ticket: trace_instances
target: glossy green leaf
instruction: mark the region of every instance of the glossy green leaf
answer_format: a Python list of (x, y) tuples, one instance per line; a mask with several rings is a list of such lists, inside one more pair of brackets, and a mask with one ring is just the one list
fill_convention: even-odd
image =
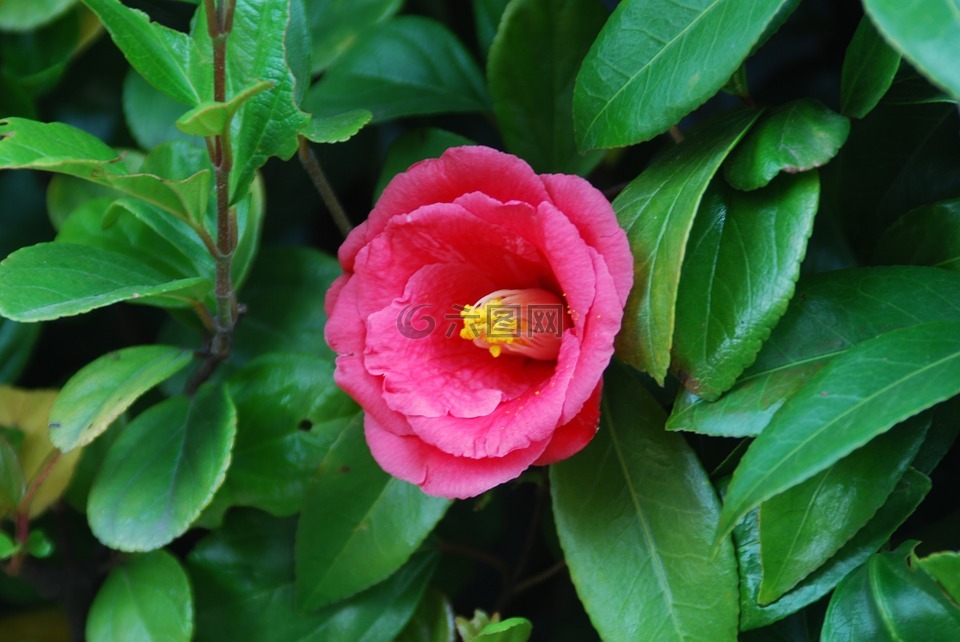
[(324, 338), (323, 330), (326, 319), (323, 295), (341, 271), (336, 259), (307, 248), (272, 248), (261, 253), (241, 296), (248, 311), (235, 333), (233, 359), (240, 363), (257, 355), (272, 352), (293, 352), (327, 356), (333, 355)]
[(471, 642), (525, 642), (529, 639), (532, 632), (532, 625), (530, 621), (523, 618), (515, 617), (505, 620), (488, 624), (479, 631), (478, 634), (470, 639)]
[(100, 541), (113, 548), (126, 551), (145, 551), (159, 548), (184, 533), (212, 498), (225, 477), (236, 432), (236, 410), (223, 387), (206, 386), (191, 399), (184, 397), (171, 398), (145, 411), (134, 419), (114, 442), (90, 491), (88, 517), (92, 531)]
[(874, 108), (890, 87), (900, 65), (901, 56), (886, 43), (868, 18), (863, 17), (847, 49), (844, 60), (841, 81), (841, 113), (854, 118), (862, 118)]
[(696, 0), (686, 4), (670, 0), (624, 0), (617, 7), (587, 55), (577, 79), (573, 107), (578, 145), (583, 150), (624, 146), (644, 141), (666, 130), (721, 89), (745, 59), (786, 0), (760, 0), (746, 4), (735, 0)]
[(626, 231), (635, 260), (634, 285), (626, 306), (623, 328), (617, 338), (618, 357), (647, 372), (662, 385), (667, 372), (675, 322), (675, 310), (682, 265), (689, 235), (703, 195), (722, 161), (758, 116), (752, 113), (738, 112), (713, 123), (664, 153), (620, 194), (613, 203), (620, 224)]
[(336, 640), (356, 642), (376, 642), (393, 640), (413, 614), (432, 573), (437, 558), (430, 555), (418, 555), (386, 581), (350, 599), (313, 613), (307, 613), (295, 607), (293, 551), (295, 520), (273, 518), (256, 511), (231, 511), (224, 526), (201, 541), (189, 555), (189, 566), (197, 596), (197, 642), (219, 642), (225, 639), (239, 640), (248, 639), (260, 642), (326, 642)]
[[(306, 87), (309, 63), (306, 26), (300, 2), (264, 2), (260, 0), (237, 0), (233, 26), (227, 45), (227, 98), (234, 98), (259, 82), (273, 82), (273, 87), (250, 98), (234, 117), (231, 133), (234, 167), (230, 177), (231, 203), (235, 203), (244, 197), (257, 169), (273, 156), (286, 160), (295, 155), (298, 145), (297, 134), (309, 124), (309, 116), (300, 110), (298, 105)], [(204, 13), (201, 8), (193, 27), (193, 38), (201, 52), (211, 52), (212, 48), (207, 31)], [(210, 73), (209, 62), (202, 66), (203, 73)], [(296, 58), (302, 53), (302, 61)]]
[(579, 155), (574, 138), (572, 104), (575, 79), (583, 59), (609, 14), (598, 0), (514, 0), (507, 7), (490, 50), (487, 68), (488, 81), (498, 124), (508, 150), (526, 160), (538, 172), (586, 174), (602, 159), (601, 151)]
[(800, 582), (794, 589), (776, 601), (766, 606), (759, 606), (759, 589), (762, 573), (757, 522), (757, 510), (752, 511), (733, 531), (740, 565), (741, 587), (741, 631), (765, 627), (815, 602), (832, 590), (843, 578), (862, 564), (886, 542), (897, 528), (912, 514), (931, 488), (930, 479), (913, 469), (909, 469), (884, 504), (863, 528), (820, 568)]
[(933, 83), (945, 89), (956, 100), (960, 100), (960, 68), (955, 63), (960, 57), (960, 8), (955, 0), (932, 0), (905, 2), (894, 0), (863, 0), (865, 10), (881, 34)]
[(397, 12), (403, 4), (403, 0), (314, 0), (307, 3), (307, 16), (313, 43), (311, 69), (314, 74), (323, 71), (355, 43), (360, 36), (369, 28), (389, 18)]
[(0, 518), (4, 517), (15, 510), (23, 496), (25, 489), (25, 480), (17, 452), (2, 433), (0, 433)]
[(914, 563), (934, 579), (955, 603), (960, 604), (960, 553), (952, 551), (944, 551), (922, 558), (916, 559)]
[(304, 104), (305, 108), (319, 116), (329, 116), (355, 109), (367, 109), (373, 113), (373, 123), (400, 117), (440, 113), (482, 111), (489, 109), (489, 100), (481, 72), (465, 48), (447, 28), (432, 20), (415, 16), (404, 16), (384, 23), (366, 32), (353, 47), (336, 61), (317, 84), (312, 87)]
[(149, 150), (163, 143), (176, 140), (189, 141), (193, 144), (203, 146), (203, 142), (182, 132), (176, 127), (175, 122), (185, 111), (184, 105), (154, 88), (131, 68), (124, 79), (122, 99), (124, 116), (128, 129), (140, 148)]
[(86, 639), (92, 642), (151, 642), (158, 639), (167, 642), (187, 642), (191, 640), (193, 629), (193, 600), (187, 575), (176, 558), (164, 551), (156, 551), (143, 555), (132, 557), (112, 571), (98, 592), (92, 604), (86, 625)]
[(66, 174), (103, 185), (141, 199), (187, 220), (201, 220), (208, 206), (211, 171), (206, 169), (179, 180), (172, 180), (149, 173), (129, 174), (119, 161), (121, 156), (98, 139), (74, 127), (60, 123), (44, 123), (16, 118), (0, 120), (0, 169), (15, 168), (27, 168)]
[(27, 364), (40, 332), (40, 326), (36, 324), (21, 324), (0, 317), (0, 384), (14, 382)]
[(253, 506), (279, 516), (294, 514), (300, 510), (307, 484), (330, 446), (340, 434), (344, 424), (356, 416), (357, 408), (353, 401), (334, 384), (333, 366), (329, 361), (310, 355), (269, 354), (249, 362), (228, 379), (228, 388), (232, 398), (236, 400), (238, 419), (237, 436), (230, 468), (221, 490), (231, 504)]
[(835, 113), (815, 99), (801, 99), (771, 111), (744, 139), (742, 143), (732, 152), (724, 167), (724, 176), (733, 187), (743, 190), (752, 190), (766, 185), (779, 173), (799, 173), (824, 165), (832, 159), (845, 141), (850, 131), (850, 124), (847, 118)]
[(874, 555), (869, 561), (840, 584), (831, 599), (822, 629), (822, 639), (840, 642), (866, 640), (881, 642), (903, 640), (925, 640), (946, 642), (960, 637), (960, 608), (950, 602), (934, 581), (921, 570), (909, 567), (907, 560), (916, 542), (907, 541), (895, 551)]
[(76, 4), (77, 0), (4, 0), (0, 5), (0, 30), (9, 31), (27, 31), (48, 23), (61, 15)]
[(355, 135), (372, 119), (373, 115), (370, 111), (363, 109), (356, 109), (344, 113), (325, 117), (313, 118), (308, 126), (303, 132), (303, 136), (315, 143), (337, 143), (347, 141)]
[(225, 102), (209, 101), (201, 102), (181, 116), (176, 122), (176, 126), (185, 133), (196, 136), (205, 137), (222, 135), (230, 124), (233, 117), (242, 106), (253, 97), (272, 88), (272, 83), (268, 81), (261, 81), (245, 89)]
[[(73, 211), (90, 200), (97, 198), (117, 198), (117, 192), (111, 188), (65, 174), (54, 174), (49, 181), (46, 194), (46, 205), (50, 222), (57, 231)], [(144, 154), (135, 150), (123, 150), (119, 162), (123, 164), (128, 173), (137, 173), (145, 158)], [(31, 175), (40, 176), (35, 171), (13, 173), (27, 173)]]
[(432, 530), (450, 505), (450, 500), (425, 495), (418, 487), (389, 475), (374, 461), (364, 438), (361, 413), (357, 413), (353, 421), (347, 423), (321, 463), (306, 491), (297, 533), (296, 560), (296, 579), (298, 603), (302, 608), (311, 611), (357, 593), (383, 580), (404, 564)]
[[(43, 95), (56, 86), (72, 58), (90, 37), (94, 37), (100, 25), (97, 19), (81, 6), (67, 11), (41, 27), (22, 33), (4, 33), (0, 41), (0, 65), (4, 75), (35, 96)], [(1, 108), (5, 115), (17, 115)], [(4, 3), (0, 3), (0, 13), (2, 13)]]
[(416, 162), (430, 158), (439, 158), (446, 149), (458, 146), (476, 144), (463, 136), (440, 129), (432, 128), (424, 128), (409, 131), (398, 137), (391, 145), (387, 153), (374, 193), (374, 199), (378, 199), (383, 190), (393, 177), (400, 173), (405, 171)]
[(64, 385), (50, 413), (50, 436), (52, 443), (64, 453), (89, 443), (106, 430), (113, 421), (145, 393), (186, 366), (193, 359), (190, 352), (176, 347), (157, 345), (148, 345), (128, 348), (106, 354), (81, 369)]
[(6, 533), (0, 530), (0, 560), (5, 560), (16, 554), (20, 550), (20, 546)]
[(716, 402), (707, 402), (689, 392), (681, 392), (666, 426), (671, 430), (686, 430), (721, 436), (744, 436), (760, 434), (780, 407), (832, 359), (858, 343), (894, 329), (937, 320), (960, 320), (960, 278), (948, 271), (922, 267), (881, 267), (849, 270), (811, 278), (800, 282), (788, 309), (764, 345), (753, 366), (746, 370), (736, 385)]
[(827, 561), (862, 528), (885, 502), (918, 452), (930, 423), (930, 418), (921, 416), (912, 419), (882, 435), (806, 481), (768, 500), (761, 505), (759, 518), (760, 546), (763, 574), (758, 597), (761, 604), (767, 604), (779, 598)]
[(746, 193), (732, 190), (721, 181), (714, 181), (704, 197), (693, 225), (681, 273), (676, 309), (676, 321), (671, 369), (690, 392), (712, 401), (731, 387), (744, 368), (752, 363), (771, 330), (785, 310), (794, 289), (819, 202), (819, 180), (815, 171), (801, 175), (782, 177), (762, 190)]
[(162, 305), (166, 303), (201, 299), (212, 285), (206, 278), (195, 278), (172, 280), (122, 254), (101, 249), (66, 243), (44, 243), (19, 250), (0, 262), (0, 315), (19, 321), (39, 321), (74, 315), (121, 301), (131, 300)]
[(954, 270), (960, 270), (960, 199), (938, 203), (909, 212), (896, 221), (882, 236), (876, 248), (876, 257), (881, 263), (928, 265)]
[[(155, 88), (181, 103), (191, 106), (207, 98), (212, 90), (212, 77), (209, 60), (204, 65), (200, 62), (211, 57), (211, 52), (198, 49), (196, 44), (185, 34), (151, 21), (147, 15), (141, 11), (127, 7), (117, 0), (84, 0), (85, 4), (98, 15), (114, 42), (134, 68)], [(201, 68), (209, 73), (201, 73)]]
[(960, 392), (960, 321), (941, 321), (911, 326), (891, 331), (859, 344), (833, 360), (786, 402), (746, 452), (731, 480), (717, 530), (718, 535), (726, 535), (749, 510), (764, 501), (810, 478), (901, 421)]
[(653, 639), (662, 640), (734, 640), (736, 636), (738, 578), (732, 548), (728, 538), (714, 551), (711, 532), (720, 510), (714, 491), (696, 456), (681, 437), (663, 431), (663, 411), (623, 366), (616, 366), (605, 379), (601, 425), (595, 438), (579, 455), (551, 466), (551, 484), (558, 534), (577, 591), (601, 638), (611, 640)]
[(456, 642), (456, 632), (452, 607), (446, 597), (436, 589), (428, 588), (410, 620), (395, 642)]

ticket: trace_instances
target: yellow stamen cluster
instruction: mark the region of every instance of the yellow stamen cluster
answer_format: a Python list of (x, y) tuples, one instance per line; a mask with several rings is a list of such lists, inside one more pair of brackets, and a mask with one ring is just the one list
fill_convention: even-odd
[[(551, 292), (536, 287), (520, 290), (500, 290), (490, 293), (472, 305), (465, 305), (459, 314), (464, 322), (460, 337), (488, 350), (493, 357), (498, 357), (505, 352), (540, 360), (551, 360), (556, 358), (559, 351), (561, 331), (564, 323), (564, 307), (561, 299)], [(547, 314), (551, 315), (552, 324), (543, 325)]]

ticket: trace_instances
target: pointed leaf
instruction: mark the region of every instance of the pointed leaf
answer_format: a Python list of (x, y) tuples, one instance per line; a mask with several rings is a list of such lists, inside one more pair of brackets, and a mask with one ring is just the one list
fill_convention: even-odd
[(0, 519), (12, 513), (16, 509), (22, 498), (26, 487), (23, 473), (17, 453), (2, 433), (0, 433)]
[(735, 0), (695, 0), (685, 3), (668, 0), (624, 0), (617, 6), (587, 55), (577, 78), (573, 105), (578, 145), (581, 150), (625, 146), (644, 141), (666, 130), (721, 89), (742, 63), (787, 0), (761, 0), (745, 3)]
[(612, 202), (620, 224), (626, 230), (635, 262), (634, 285), (626, 306), (624, 324), (617, 341), (618, 356), (652, 376), (662, 385), (668, 368), (675, 320), (675, 308), (682, 264), (689, 234), (703, 194), (722, 161), (756, 118), (756, 113), (738, 112), (713, 123), (664, 153)]
[(954, 63), (960, 58), (960, 8), (955, 0), (926, 0), (922, 2), (904, 2), (896, 0), (864, 0), (864, 9), (882, 35), (932, 82), (946, 90), (956, 100), (960, 100), (960, 67)]
[(811, 99), (803, 99), (788, 104), (770, 112), (744, 139), (742, 143), (732, 152), (724, 167), (724, 176), (733, 187), (743, 190), (752, 190), (765, 186), (780, 172), (793, 174), (824, 165), (835, 156), (849, 134), (850, 124), (847, 118), (835, 113), (818, 101)]
[(175, 557), (164, 551), (156, 551), (147, 554), (130, 558), (112, 571), (98, 592), (91, 607), (86, 626), (86, 639), (92, 642), (131, 642), (135, 640), (163, 640), (167, 642), (187, 642), (192, 638), (193, 624), (193, 600), (187, 575)]
[(508, 150), (527, 160), (536, 171), (586, 174), (601, 160), (602, 154), (598, 152), (579, 155), (574, 138), (572, 103), (575, 78), (583, 59), (609, 14), (598, 0), (513, 0), (505, 11), (496, 37), (490, 50), (487, 71), (497, 121)]
[(819, 202), (819, 181), (815, 171), (798, 176), (784, 176), (762, 190), (746, 193), (732, 190), (719, 180), (714, 182), (701, 203), (691, 234), (679, 284), (673, 352), (671, 369), (690, 392), (712, 401), (731, 387), (744, 368), (753, 362), (764, 341), (785, 310), (792, 295)]
[(389, 21), (366, 32), (357, 43), (332, 66), (308, 94), (303, 107), (319, 116), (329, 116), (355, 109), (366, 109), (372, 112), (374, 123), (399, 117), (437, 113), (483, 111), (489, 109), (489, 101), (482, 75), (466, 49), (448, 29), (435, 21), (415, 16), (403, 16)]
[(325, 117), (316, 117), (312, 119), (309, 125), (303, 132), (303, 136), (315, 143), (336, 143), (348, 140), (358, 133), (372, 118), (372, 113), (364, 109), (356, 109), (344, 113)]
[(846, 52), (844, 60), (841, 81), (841, 112), (845, 115), (856, 118), (863, 118), (873, 109), (891, 86), (900, 64), (900, 55), (885, 42), (868, 18), (863, 17)]
[(85, 4), (97, 14), (115, 43), (133, 67), (153, 86), (177, 101), (191, 106), (205, 99), (212, 88), (212, 73), (207, 80), (193, 69), (202, 55), (187, 35), (151, 21), (147, 15), (141, 11), (127, 7), (117, 0), (84, 0)]
[(364, 438), (361, 413), (346, 425), (320, 465), (306, 492), (297, 533), (296, 561), (298, 605), (310, 611), (352, 595), (383, 580), (405, 563), (441, 518), (450, 504), (449, 500), (425, 495), (418, 487), (390, 476), (372, 458)]
[(128, 257), (111, 251), (65, 243), (45, 243), (21, 249), (0, 262), (0, 315), (19, 321), (39, 321), (74, 315), (121, 301), (131, 300), (162, 305), (183, 300), (200, 300), (211, 287), (211, 282), (203, 278), (171, 280)]
[(88, 506), (88, 517), (92, 531), (100, 541), (113, 548), (125, 551), (145, 551), (159, 548), (184, 533), (212, 498), (225, 476), (236, 431), (236, 414), (233, 404), (222, 387), (206, 386), (192, 399), (177, 397), (169, 399), (147, 410), (131, 422), (114, 442), (90, 491)]
[(930, 479), (913, 469), (908, 469), (887, 501), (866, 525), (825, 564), (802, 581), (792, 590), (778, 600), (766, 606), (759, 606), (759, 588), (762, 574), (757, 518), (758, 511), (754, 510), (734, 530), (741, 575), (741, 631), (767, 626), (815, 602), (832, 590), (841, 580), (858, 567), (885, 544), (897, 528), (912, 514), (931, 488)]
[(145, 393), (186, 366), (193, 357), (189, 351), (170, 346), (151, 345), (128, 348), (106, 354), (83, 368), (66, 383), (51, 410), (49, 423), (51, 442), (64, 453), (89, 443), (106, 430), (113, 421)]
[(916, 325), (889, 332), (860, 344), (837, 357), (787, 401), (746, 452), (731, 480), (717, 530), (718, 536), (726, 535), (748, 511), (762, 502), (810, 478), (899, 422), (960, 392), (960, 321), (943, 321)]
[(669, 430), (688, 430), (710, 435), (743, 436), (760, 434), (780, 407), (833, 358), (861, 342), (893, 329), (931, 321), (947, 319), (960, 320), (960, 278), (945, 270), (914, 267), (882, 267), (850, 270), (810, 278), (798, 284), (795, 296), (754, 363), (731, 390), (715, 402), (707, 402), (689, 392), (681, 392), (667, 424)]
[(919, 416), (910, 420), (877, 438), (806, 481), (764, 502), (760, 507), (760, 550), (763, 572), (758, 598), (764, 606), (779, 598), (832, 557), (841, 547), (861, 529), (884, 503), (910, 464), (924, 440), (930, 421), (929, 416)]
[(176, 122), (177, 128), (190, 135), (205, 137), (222, 135), (226, 130), (237, 110), (253, 97), (272, 88), (272, 83), (268, 81), (262, 81), (238, 93), (226, 102), (206, 101), (200, 103), (184, 114)]
[(662, 431), (663, 411), (623, 366), (613, 366), (605, 380), (603, 410), (599, 433), (581, 454), (551, 467), (553, 502), (558, 533), (576, 589), (601, 638), (609, 640), (736, 640), (738, 578), (730, 540), (725, 540), (715, 552), (709, 534), (719, 513), (716, 495), (695, 454), (679, 436)]
[(950, 602), (933, 580), (921, 570), (909, 567), (907, 561), (916, 542), (907, 541), (893, 552), (876, 554), (864, 565), (840, 584), (831, 599), (823, 624), (822, 639), (834, 642), (920, 640), (953, 640), (960, 637), (960, 608)]
[(945, 592), (955, 603), (960, 604), (960, 553), (951, 551), (944, 551), (915, 560), (916, 565), (937, 581)]

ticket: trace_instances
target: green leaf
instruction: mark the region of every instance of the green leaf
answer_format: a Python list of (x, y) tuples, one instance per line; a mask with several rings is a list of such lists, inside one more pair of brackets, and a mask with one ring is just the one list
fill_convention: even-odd
[(203, 142), (182, 132), (176, 127), (175, 122), (184, 112), (183, 104), (157, 90), (148, 83), (131, 68), (124, 79), (122, 97), (124, 118), (132, 136), (140, 148), (149, 150), (163, 143), (179, 140), (191, 142), (190, 144), (202, 146)]
[(895, 551), (875, 555), (864, 565), (840, 584), (831, 599), (823, 625), (822, 639), (840, 642), (866, 640), (876, 641), (917, 640), (954, 640), (960, 637), (960, 608), (950, 602), (933, 580), (922, 571), (909, 567), (907, 561), (916, 542), (907, 541)]
[(14, 382), (28, 362), (40, 332), (40, 326), (36, 324), (21, 324), (0, 317), (0, 384)]
[(20, 550), (20, 546), (8, 535), (4, 532), (0, 530), (0, 560), (5, 560), (13, 556)]
[(906, 214), (896, 221), (884, 234), (878, 243), (875, 255), (879, 262), (894, 264), (905, 264), (928, 265), (954, 270), (960, 270), (960, 198), (916, 209)]
[(155, 88), (179, 102), (192, 106), (204, 100), (212, 91), (211, 50), (198, 49), (197, 43), (185, 34), (150, 21), (149, 17), (141, 11), (126, 7), (117, 0), (84, 0), (85, 4), (99, 17), (115, 43), (133, 67)]
[(76, 4), (77, 0), (4, 0), (0, 5), (0, 30), (9, 31), (29, 31), (52, 21)]
[[(286, 160), (295, 155), (298, 145), (297, 134), (309, 124), (309, 116), (297, 107), (307, 81), (294, 72), (300, 68), (294, 53), (306, 48), (298, 39), (307, 37), (299, 2), (264, 2), (260, 0), (237, 0), (232, 31), (227, 42), (227, 97), (235, 97), (259, 82), (270, 81), (274, 87), (252, 97), (236, 114), (231, 131), (234, 167), (230, 177), (231, 203), (235, 203), (244, 197), (257, 169), (273, 156)], [(201, 8), (193, 27), (193, 38), (200, 51), (211, 52), (212, 48), (207, 30), (204, 13)], [(205, 74), (210, 74), (210, 65), (207, 61), (201, 68)]]
[(820, 568), (800, 582), (796, 587), (778, 600), (766, 606), (759, 606), (759, 590), (762, 572), (757, 517), (759, 510), (752, 511), (733, 531), (740, 565), (741, 587), (741, 630), (753, 629), (767, 626), (815, 602), (832, 590), (843, 578), (862, 564), (886, 542), (897, 528), (912, 514), (931, 488), (930, 479), (913, 469), (908, 469), (884, 504), (863, 528)]
[(111, 423), (145, 393), (186, 366), (193, 359), (190, 352), (176, 347), (156, 345), (127, 348), (106, 354), (81, 369), (65, 384), (51, 410), (49, 422), (51, 442), (64, 453), (86, 445), (108, 428)]
[(25, 544), (25, 550), (31, 556), (40, 559), (48, 558), (54, 553), (54, 542), (41, 530), (35, 528), (30, 531)]
[[(22, 33), (4, 33), (0, 41), (0, 58), (4, 75), (35, 96), (43, 95), (55, 87), (73, 57), (99, 29), (99, 23), (94, 16), (81, 6), (67, 11), (42, 27)], [(0, 108), (4, 115), (15, 115), (5, 109)], [(4, 3), (0, 3), (0, 13), (2, 13)]]
[(333, 353), (325, 342), (323, 331), (326, 320), (323, 294), (342, 271), (336, 259), (307, 248), (269, 248), (261, 254), (242, 293), (248, 312), (235, 332), (232, 359), (240, 363), (257, 355), (272, 352), (304, 353), (332, 357)]
[(481, 73), (465, 48), (447, 28), (432, 20), (415, 16), (403, 16), (384, 23), (366, 32), (353, 47), (334, 63), (319, 82), (310, 89), (303, 107), (320, 116), (329, 116), (355, 109), (366, 109), (373, 112), (373, 123), (400, 117), (450, 112), (484, 111), (489, 109), (489, 100)]
[(671, 369), (690, 392), (712, 401), (731, 387), (744, 368), (754, 361), (764, 341), (785, 310), (794, 289), (819, 202), (819, 182), (816, 171), (797, 176), (784, 176), (762, 190), (746, 193), (732, 190), (716, 179), (702, 201), (691, 232), (679, 284)]
[(315, 74), (324, 70), (349, 49), (366, 30), (394, 15), (403, 4), (403, 0), (314, 0), (307, 3), (307, 16), (313, 43), (311, 70)]
[(923, 2), (899, 2), (895, 0), (863, 0), (864, 8), (878, 30), (892, 46), (896, 49), (932, 82), (946, 90), (956, 100), (960, 100), (960, 68), (955, 63), (960, 57), (960, 9), (955, 0), (927, 0)]
[(748, 511), (762, 502), (808, 479), (901, 421), (960, 392), (960, 321), (942, 321), (915, 325), (891, 331), (857, 345), (833, 360), (784, 404), (746, 452), (731, 480), (717, 530), (718, 536), (726, 535)]
[(609, 15), (599, 0), (514, 0), (507, 7), (490, 50), (487, 71), (489, 85), (499, 128), (509, 151), (525, 159), (538, 172), (586, 174), (602, 159), (602, 152), (579, 155), (574, 137), (572, 104), (575, 78), (583, 59)]
[(944, 551), (915, 560), (915, 564), (938, 582), (947, 595), (956, 603), (960, 605), (960, 553), (951, 551)]
[(510, 0), (475, 0), (472, 4), (477, 41), (481, 52), (485, 58), (489, 55), (489, 51), (498, 30), (502, 16)]
[(394, 642), (456, 642), (456, 632), (452, 607), (446, 597), (436, 589), (428, 588), (408, 624)]
[(470, 638), (470, 642), (526, 642), (529, 638), (532, 632), (532, 625), (529, 620), (518, 617), (514, 617), (503, 621), (490, 623), (483, 627), (474, 637)]
[(581, 150), (625, 146), (647, 140), (675, 125), (688, 113), (719, 91), (742, 63), (787, 0), (760, 0), (746, 4), (735, 0), (697, 0), (684, 4), (671, 0), (624, 0), (617, 6), (587, 55), (577, 78), (573, 102), (577, 141)]
[(863, 17), (847, 49), (844, 60), (841, 81), (841, 113), (854, 118), (862, 118), (871, 111), (890, 88), (899, 67), (901, 58), (882, 38), (868, 18)]
[(0, 315), (19, 321), (39, 321), (74, 315), (121, 301), (133, 300), (159, 305), (201, 299), (212, 285), (206, 278), (170, 280), (155, 271), (128, 257), (115, 252), (67, 243), (44, 243), (19, 250), (0, 262)]
[(722, 161), (756, 119), (756, 113), (737, 112), (711, 124), (664, 153), (620, 194), (613, 203), (620, 225), (626, 230), (634, 260), (634, 285), (626, 306), (623, 328), (617, 338), (618, 357), (647, 372), (662, 386), (669, 363), (681, 269), (688, 238), (702, 197)]
[(960, 320), (960, 278), (945, 270), (915, 267), (882, 267), (850, 270), (810, 278), (799, 283), (793, 300), (751, 367), (743, 375), (735, 386), (716, 402), (707, 402), (689, 392), (681, 392), (666, 426), (671, 430), (688, 430), (717, 436), (744, 436), (760, 434), (780, 407), (832, 359), (863, 341), (890, 330), (936, 320)]
[(597, 436), (578, 456), (551, 466), (551, 484), (557, 530), (576, 589), (601, 638), (611, 640), (636, 640), (656, 632), (656, 640), (735, 640), (736, 634), (738, 581), (732, 547), (728, 539), (714, 552), (710, 534), (719, 513), (718, 501), (700, 462), (681, 436), (662, 431), (663, 413), (658, 405), (623, 367), (614, 366), (605, 379), (601, 425)]
[[(46, 196), (46, 205), (50, 222), (57, 231), (72, 212), (88, 201), (97, 198), (109, 197), (114, 200), (117, 196), (116, 191), (111, 188), (65, 174), (55, 174), (50, 178)], [(142, 165), (146, 155), (136, 150), (123, 150), (119, 162), (124, 165), (127, 173), (136, 173)], [(27, 171), (25, 172), (10, 172), (14, 174), (24, 173), (33, 176), (40, 176), (37, 172)]]
[(325, 117), (316, 117), (312, 119), (308, 127), (303, 131), (303, 136), (315, 143), (335, 143), (344, 142), (354, 136), (371, 120), (373, 115), (370, 111), (362, 109), (356, 109), (344, 113)]
[(919, 450), (930, 424), (930, 418), (921, 416), (912, 419), (882, 435), (806, 481), (768, 500), (761, 505), (759, 518), (760, 546), (763, 574), (758, 597), (761, 604), (767, 604), (779, 598), (827, 561), (862, 528), (885, 502)]
[(383, 580), (404, 564), (432, 530), (450, 505), (450, 500), (425, 495), (418, 487), (388, 475), (372, 458), (364, 437), (361, 413), (356, 413), (353, 421), (344, 425), (341, 433), (321, 463), (306, 492), (297, 533), (296, 560), (296, 579), (298, 603), (302, 608), (311, 611), (357, 593)]
[(99, 540), (110, 547), (126, 551), (145, 551), (159, 548), (184, 533), (212, 498), (225, 477), (236, 432), (236, 413), (232, 402), (222, 387), (206, 386), (194, 398), (178, 397), (169, 399), (145, 411), (130, 423), (112, 445), (90, 492), (88, 514), (91, 529)]
[(189, 566), (197, 596), (197, 642), (219, 642), (223, 640), (256, 640), (260, 642), (325, 642), (335, 640), (358, 642), (374, 642), (392, 640), (402, 629), (413, 613), (431, 576), (437, 558), (430, 555), (418, 555), (386, 581), (352, 598), (314, 613), (306, 613), (296, 608), (294, 602), (294, 565), (293, 552), (295, 520), (272, 518), (260, 512), (239, 510), (230, 512), (224, 526), (198, 543), (189, 556)]
[(811, 99), (801, 99), (775, 109), (752, 130), (732, 153), (724, 167), (724, 176), (733, 187), (743, 190), (752, 190), (766, 185), (779, 173), (799, 173), (824, 165), (834, 157), (847, 138), (850, 130), (850, 124), (848, 119), (835, 113), (818, 101)]
[(198, 104), (180, 117), (176, 122), (176, 127), (185, 133), (196, 136), (205, 137), (222, 135), (227, 129), (238, 110), (248, 101), (255, 96), (272, 88), (272, 83), (268, 81), (262, 81), (245, 89), (225, 102), (205, 101)]
[(415, 163), (430, 158), (439, 158), (443, 152), (452, 147), (476, 144), (472, 141), (462, 136), (441, 129), (431, 128), (423, 128), (406, 132), (395, 139), (388, 150), (374, 193), (374, 200), (379, 199), (383, 190), (393, 177), (400, 173), (405, 171)]
[(279, 516), (294, 514), (300, 510), (308, 482), (329, 448), (339, 435), (344, 424), (356, 416), (357, 408), (353, 401), (335, 385), (333, 378), (333, 365), (327, 360), (311, 355), (270, 354), (250, 361), (228, 379), (228, 390), (236, 402), (238, 418), (237, 433), (231, 465), (221, 489), (231, 504), (253, 506)]
[(92, 642), (151, 642), (155, 640), (170, 642), (189, 642), (193, 631), (193, 600), (187, 575), (176, 558), (164, 551), (155, 551), (147, 554), (132, 557), (112, 571), (98, 592), (92, 604), (86, 625), (86, 639)]
[(172, 180), (149, 173), (129, 174), (115, 151), (93, 136), (71, 126), (60, 123), (43, 123), (17, 118), (10, 118), (0, 121), (0, 169), (13, 168), (29, 168), (71, 175), (120, 191), (148, 202), (186, 220), (202, 220), (208, 204), (211, 176), (211, 170), (204, 169), (180, 180)]
[(16, 509), (22, 498), (25, 491), (25, 480), (17, 452), (2, 433), (0, 433), (0, 519), (11, 513)]
[(883, 103), (902, 105), (938, 103), (949, 103), (954, 104), (954, 100), (943, 91), (933, 85), (923, 76), (907, 63), (902, 62), (890, 88), (883, 99)]

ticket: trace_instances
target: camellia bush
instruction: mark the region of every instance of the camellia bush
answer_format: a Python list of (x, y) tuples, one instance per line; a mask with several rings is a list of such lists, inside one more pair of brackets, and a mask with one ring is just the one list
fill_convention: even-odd
[(0, 641), (525, 642), (960, 640), (960, 177), (960, 7), (955, 0), (406, 0), (0, 0), (0, 350)]

